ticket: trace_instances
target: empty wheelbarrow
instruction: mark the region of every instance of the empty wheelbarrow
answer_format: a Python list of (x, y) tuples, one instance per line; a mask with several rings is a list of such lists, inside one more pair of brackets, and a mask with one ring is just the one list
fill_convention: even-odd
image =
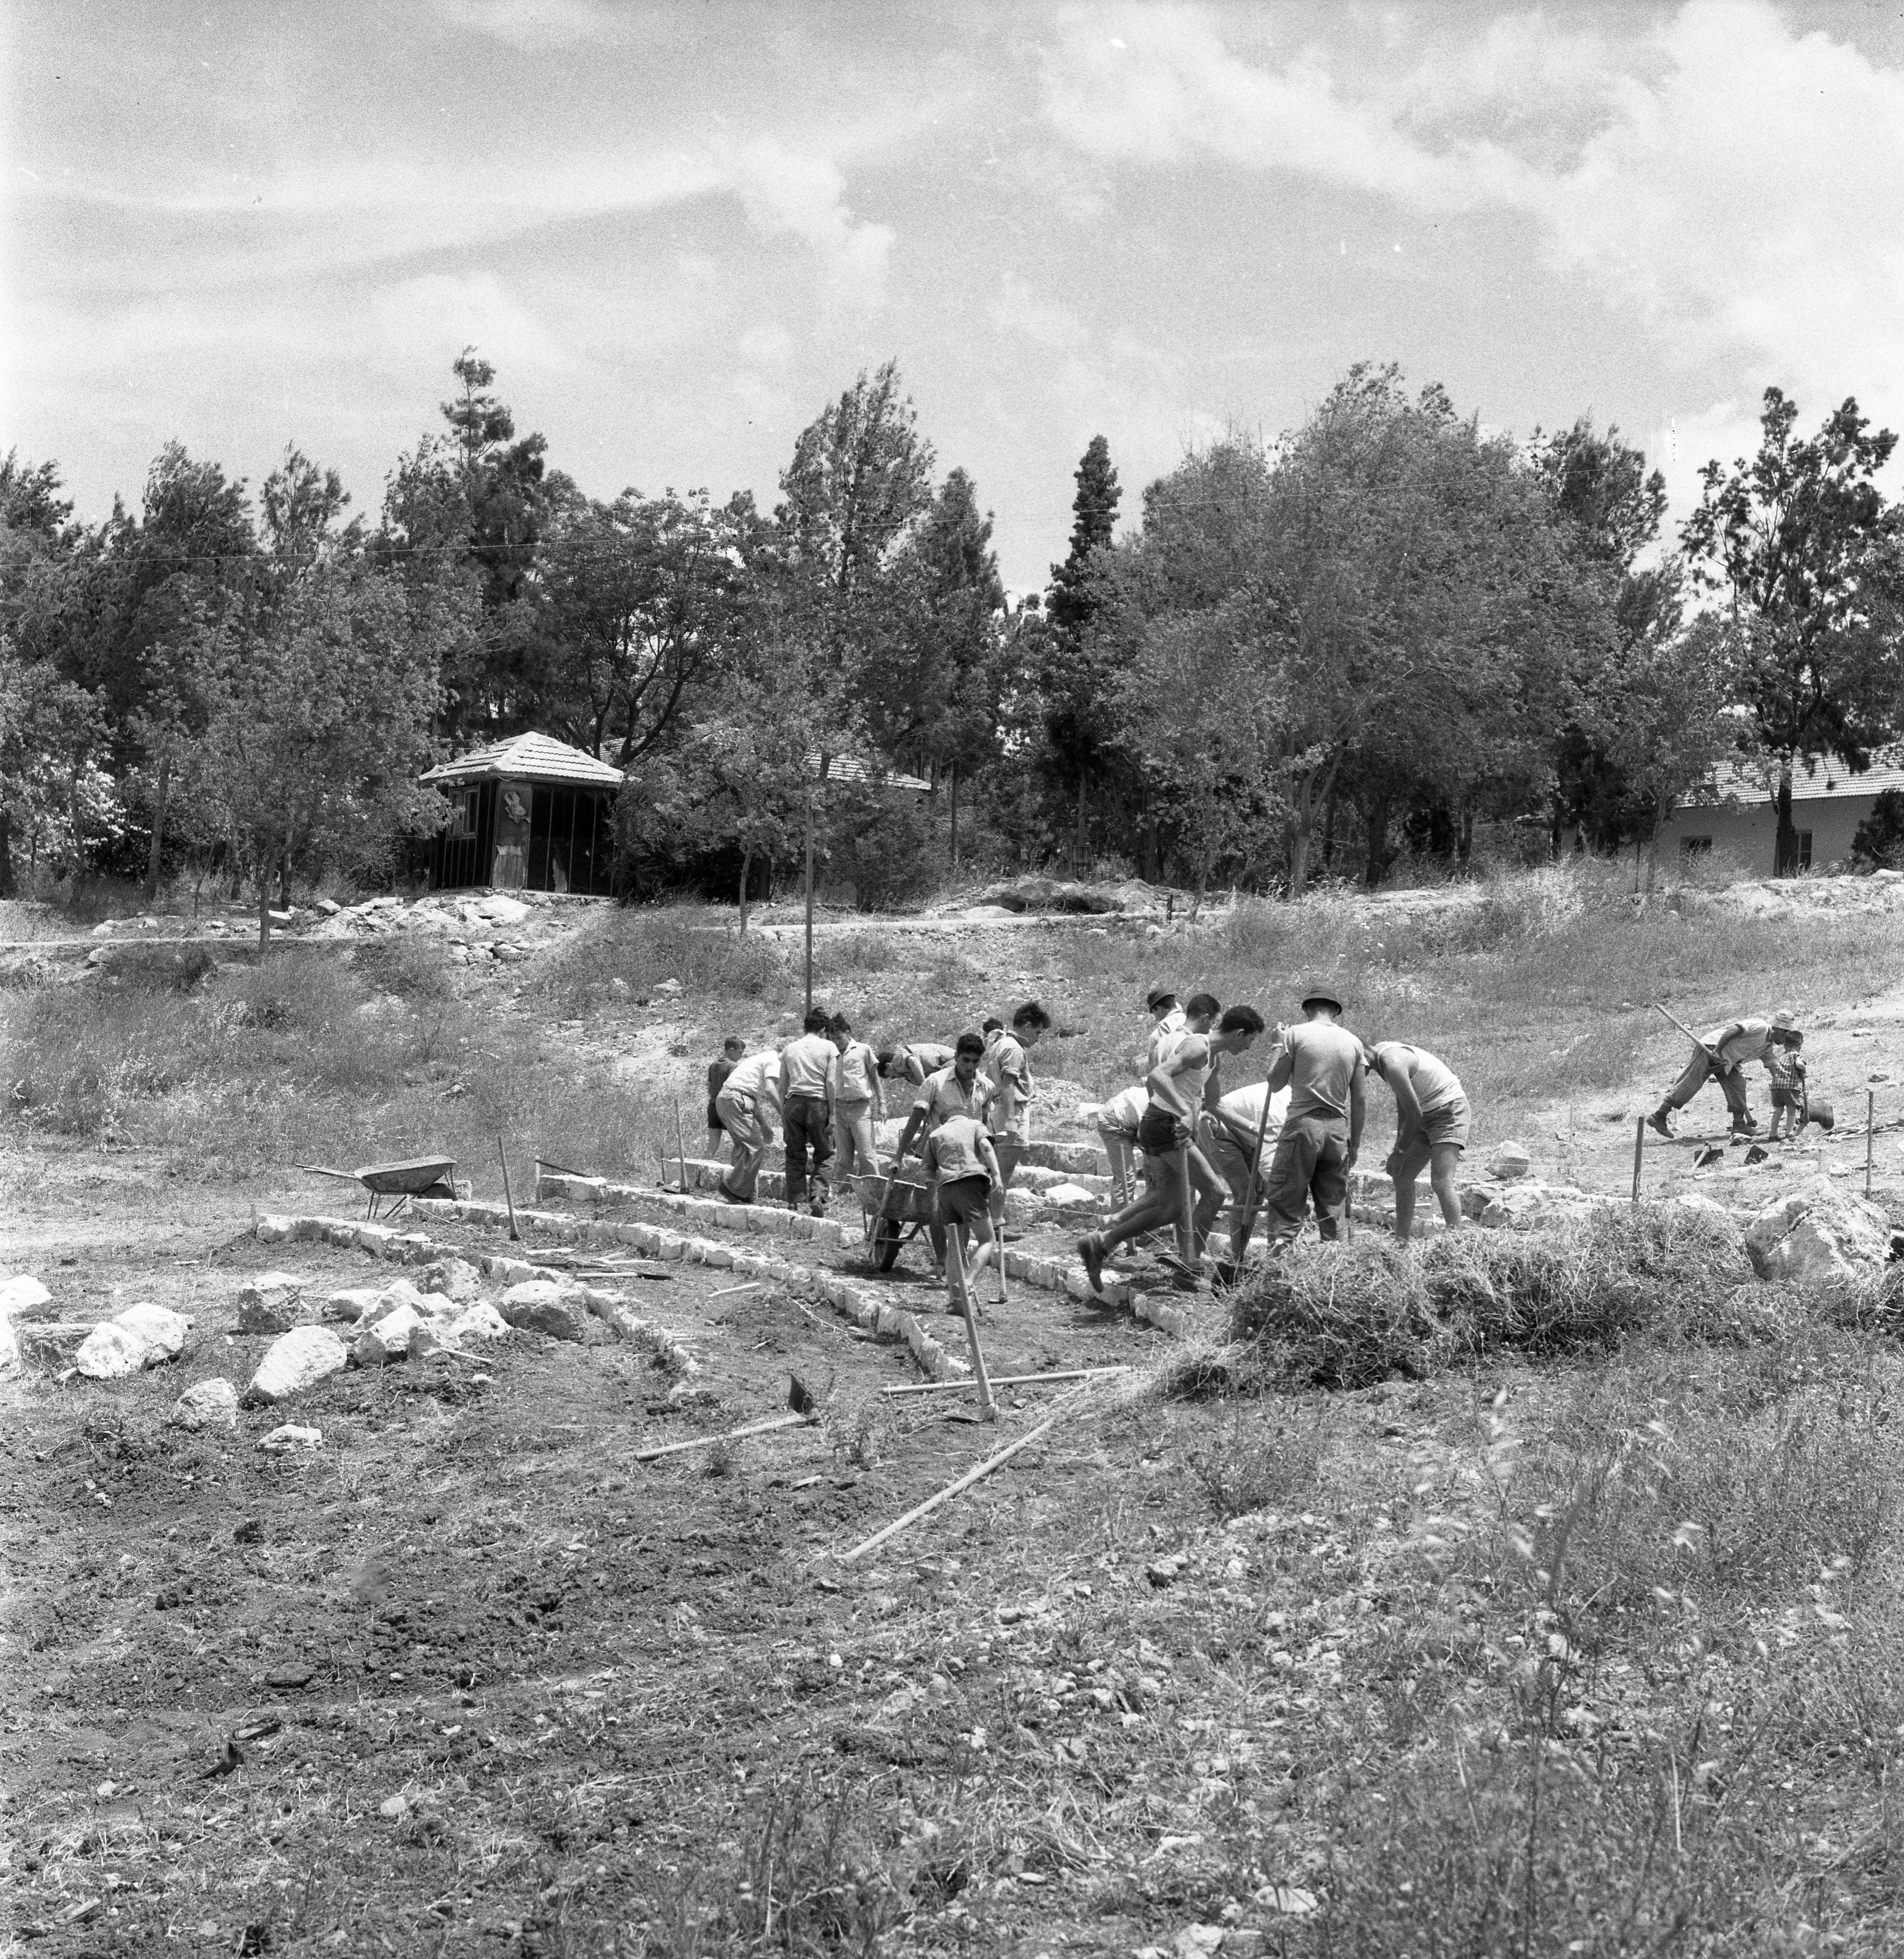
[(370, 1193), (366, 1218), (377, 1218), (381, 1199), (387, 1196), (396, 1199), (386, 1215), (394, 1219), (415, 1196), (455, 1198), (454, 1160), (432, 1157), (361, 1167), (349, 1173), (316, 1165), (299, 1166), (307, 1172), (339, 1180), (355, 1182)]

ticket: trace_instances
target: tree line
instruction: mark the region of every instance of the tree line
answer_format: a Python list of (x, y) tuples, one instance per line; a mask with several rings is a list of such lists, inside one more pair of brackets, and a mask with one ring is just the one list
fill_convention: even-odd
[[(0, 462), (0, 892), (90, 871), (161, 881), (182, 872), (250, 887), (261, 911), (326, 871), (373, 882), (404, 874), (407, 844), (447, 814), (418, 779), (433, 760), (529, 728), (558, 735), (628, 770), (618, 818), (618, 887), (633, 897), (691, 887), (745, 901), (798, 857), (812, 808), (825, 872), (869, 906), (907, 897), (965, 865), (1044, 867), (1298, 894), (1319, 876), (1381, 882), (1400, 853), (1464, 862), (1480, 830), (1519, 836), (1529, 852), (1642, 843), (1721, 764), (1760, 770), (1778, 806), (1780, 868), (1796, 868), (1793, 770), (1827, 752), (1859, 770), (1904, 731), (1904, 531), (1877, 480), (1896, 442), (1847, 402), (1803, 436), (1795, 403), (1768, 390), (1756, 456), (1705, 469), (1699, 507), (1669, 543), (1663, 479), (1615, 427), (1490, 435), (1435, 386), (1411, 392), (1394, 367), (1357, 367), (1277, 442), (1235, 432), (1185, 454), (1120, 530), (1124, 495), (1107, 439), (1093, 437), (1077, 468), (1070, 549), (1043, 592), (1007, 597), (976, 484), (939, 462), (892, 364), (859, 376), (799, 435), (771, 511), (699, 490), (589, 498), (515, 423), (488, 362), (466, 349), (437, 425), (392, 468), (375, 525), (354, 515), (338, 475), (291, 447), (257, 492), (174, 443), (153, 462), (138, 510), (76, 523), (56, 463)], [(923, 797), (882, 791), (895, 771), (923, 779)]]

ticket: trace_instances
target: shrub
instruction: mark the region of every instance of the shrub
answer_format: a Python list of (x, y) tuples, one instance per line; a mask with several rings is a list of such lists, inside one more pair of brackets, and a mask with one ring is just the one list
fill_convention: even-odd
[(350, 957), (350, 964), (360, 979), (372, 989), (409, 1001), (439, 1001), (452, 996), (453, 989), (440, 944), (393, 936), (358, 947)]
[(596, 916), (551, 959), (542, 986), (551, 1003), (561, 1011), (580, 1014), (616, 996), (612, 982), (620, 979), (635, 995), (646, 995), (668, 978), (679, 981), (687, 1003), (761, 998), (778, 990), (787, 978), (785, 960), (776, 945), (711, 922), (712, 915), (697, 909), (659, 911), (632, 906)]
[(1540, 1354), (1609, 1348), (1642, 1327), (1692, 1338), (1738, 1337), (1765, 1317), (1742, 1243), (1729, 1227), (1669, 1205), (1605, 1208), (1575, 1224), (1543, 1233), (1459, 1231), (1408, 1246), (1387, 1237), (1364, 1238), (1346, 1245), (1292, 1247), (1248, 1278), (1235, 1297), (1233, 1332), (1273, 1349), (1274, 1368), (1292, 1378), (1340, 1388), (1364, 1385), (1397, 1373), (1415, 1378), (1505, 1347)]
[(1225, 1434), (1188, 1457), (1189, 1468), (1218, 1518), (1225, 1521), (1265, 1508), (1302, 1502), (1314, 1494), (1326, 1440), (1321, 1422), (1313, 1415), (1304, 1417), (1259, 1404), (1234, 1410)]

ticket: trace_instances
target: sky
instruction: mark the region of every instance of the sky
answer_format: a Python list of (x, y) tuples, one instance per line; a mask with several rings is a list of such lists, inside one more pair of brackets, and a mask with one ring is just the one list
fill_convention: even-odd
[(1666, 472), (1677, 516), (1696, 502), (1700, 465), (1748, 452), (1765, 387), (1794, 394), (1807, 427), (1845, 396), (1904, 429), (1904, 4), (1686, 0), (1681, 5), (1275, 5), (621, 4), (621, 0), (8, 1), (0, 225), (0, 448), (57, 462), (83, 518), (136, 502), (151, 456), (170, 439), (257, 484), (291, 443), (341, 471), (359, 510), (375, 514), (392, 465), (433, 427), (466, 344), (495, 364), (497, 391), (587, 494), (750, 488), (768, 508), (798, 432), (861, 370), (895, 358), (942, 472), (963, 465), (990, 511), (1006, 584), (1036, 589), (1065, 551), (1076, 462), (1094, 433), (1108, 437), (1132, 519), (1143, 488), (1193, 447), (1239, 426), (1269, 440), (1298, 424), (1354, 362), (1394, 362), (1497, 431), (1614, 423)]

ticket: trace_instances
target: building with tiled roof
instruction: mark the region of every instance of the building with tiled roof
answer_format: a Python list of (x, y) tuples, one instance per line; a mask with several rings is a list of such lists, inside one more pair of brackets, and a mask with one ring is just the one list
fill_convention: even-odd
[[(1722, 770), (1675, 809), (1661, 832), (1660, 847), (1689, 856), (1715, 851), (1740, 861), (1756, 873), (1770, 876), (1775, 872), (1775, 769), (1733, 766)], [(1878, 795), (1887, 790), (1904, 791), (1904, 767), (1889, 760), (1855, 774), (1838, 757), (1827, 757), (1793, 767), (1793, 824), (1798, 833), (1799, 868), (1823, 868), (1848, 861), (1858, 824), (1871, 812)]]
[(624, 780), (622, 772), (597, 757), (543, 734), (530, 732), (488, 745), (428, 770), (421, 779), (443, 793), (453, 806), (450, 821), (429, 843), (431, 888), (520, 888), (608, 896), (612, 886), (614, 799)]

